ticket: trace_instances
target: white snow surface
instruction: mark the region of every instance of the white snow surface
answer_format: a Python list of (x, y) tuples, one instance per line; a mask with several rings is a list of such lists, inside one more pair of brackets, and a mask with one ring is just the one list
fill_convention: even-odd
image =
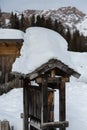
[(24, 33), (22, 31), (15, 29), (4, 29), (0, 28), (0, 39), (23, 39), (24, 37)]
[(14, 126), (14, 130), (23, 130), (23, 119), (20, 118), (20, 114), (23, 113), (23, 97), (22, 99), (23, 90), (21, 89), (13, 89), (13, 90), (8, 93), (9, 94), (4, 94), (1, 96), (0, 97), (0, 120), (8, 120), (10, 122), (10, 126)]
[[(68, 126), (67, 130), (87, 130), (87, 95), (87, 76), (86, 71), (87, 67), (87, 63), (86, 56), (87, 58), (87, 53), (81, 53), (69, 52), (69, 54), (71, 58), (74, 63), (75, 66), (82, 75), (83, 76), (79, 79), (78, 79), (71, 77), (69, 83), (66, 83), (66, 120), (69, 121), (69, 128)], [(14, 126), (14, 130), (23, 130), (23, 121), (20, 117), (20, 113), (24, 112), (23, 111), (23, 90), (21, 89), (14, 89), (8, 93), (1, 96), (0, 97), (0, 120), (8, 119), (10, 122), (10, 124)], [(59, 96), (58, 92), (59, 91), (55, 92), (55, 119), (57, 122), (59, 114), (58, 111), (59, 106), (58, 102), (59, 100)]]
[[(87, 72), (87, 53), (79, 53), (64, 51), (69, 54), (71, 60), (74, 65), (78, 71), (80, 74), (81, 72), (81, 77), (78, 79), (77, 79), (73, 77), (70, 78), (70, 82), (68, 83), (66, 83), (66, 120), (69, 121), (69, 128), (68, 126), (67, 130), (87, 130)], [(10, 124), (14, 126), (14, 130), (23, 130), (23, 119), (20, 118), (20, 113), (24, 112), (23, 111), (23, 90), (21, 89), (14, 89), (9, 92), (9, 93), (1, 95), (0, 98), (0, 120), (2, 120), (6, 119), (10, 121)], [(58, 119), (59, 112), (58, 114), (59, 103), (58, 105), (59, 97), (58, 92), (55, 92), (55, 120), (59, 120)], [(30, 47), (31, 42), (29, 42), (29, 44), (26, 42), (25, 41), (26, 45), (24, 43), (24, 47), (23, 46), (21, 53), (23, 54), (24, 52), (22, 51), (28, 50), (26, 49)], [(35, 42), (35, 38), (34, 40), (33, 37), (30, 32), (30, 34), (28, 36), (30, 35), (30, 39), (33, 39)], [(27, 54), (30, 54), (30, 51), (29, 53), (26, 51), (25, 57), (28, 58)], [(67, 46), (64, 46), (65, 50), (67, 49)], [(35, 45), (36, 48), (39, 49), (38, 46)], [(23, 64), (25, 67), (24, 63), (26, 64), (24, 61)], [(32, 51), (33, 47), (32, 49), (31, 47), (31, 53)], [(21, 59), (22, 57), (24, 55), (21, 55)], [(62, 45), (61, 45), (59, 49), (58, 50), (60, 49)], [(32, 27), (30, 30), (32, 31)], [(29, 32), (25, 35), (27, 36), (27, 35)], [(39, 36), (41, 37), (40, 33)], [(43, 44), (43, 39), (42, 42)], [(29, 31), (28, 29), (27, 31)], [(25, 47), (25, 49), (23, 48)], [(31, 62), (30, 60), (29, 62)], [(50, 46), (49, 47), (50, 49)], [(38, 54), (38, 51), (37, 52)], [(45, 60), (45, 57), (44, 58)]]
[(40, 27), (31, 27), (27, 29), (25, 34), (23, 47), (22, 47), (21, 51), (21, 55), (20, 57), (16, 59), (15, 64), (14, 62), (12, 71), (16, 71), (17, 72), (26, 74), (31, 72), (35, 70), (37, 68), (51, 59), (57, 59), (64, 63), (70, 67), (74, 67), (73, 63), (71, 61), (69, 54), (67, 50), (67, 43), (65, 39), (59, 34), (56, 32), (49, 29), (44, 28)]

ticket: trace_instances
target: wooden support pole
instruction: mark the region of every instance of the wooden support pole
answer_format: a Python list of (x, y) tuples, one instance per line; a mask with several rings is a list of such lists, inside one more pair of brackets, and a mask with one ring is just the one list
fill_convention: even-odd
[[(66, 102), (65, 97), (66, 99), (65, 94), (65, 78), (61, 78), (61, 81), (59, 89), (59, 121), (66, 121)], [(66, 128), (64, 128), (60, 127), (59, 130), (66, 130)]]
[(28, 96), (28, 79), (24, 79), (23, 92), (23, 99), (24, 113), (24, 119), (23, 117), (24, 123), (24, 129), (22, 130), (29, 130), (28, 125), (29, 125), (28, 122), (29, 113), (29, 109)]
[(43, 78), (42, 82), (41, 91), (41, 124), (45, 123), (43, 122), (48, 122), (48, 93), (47, 80)]

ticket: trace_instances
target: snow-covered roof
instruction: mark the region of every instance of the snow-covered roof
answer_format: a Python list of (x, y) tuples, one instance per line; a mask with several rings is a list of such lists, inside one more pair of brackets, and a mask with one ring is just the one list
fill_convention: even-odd
[(21, 50), (21, 55), (19, 59), (18, 57), (13, 65), (12, 71), (15, 71), (20, 73), (27, 74), (32, 72), (37, 68), (41, 66), (43, 64), (47, 62), (51, 59), (57, 59), (59, 60), (70, 67), (74, 68), (73, 67), (73, 65), (69, 56), (69, 54), (67, 50), (68, 46), (66, 41), (61, 35), (56, 32), (49, 29), (44, 28), (40, 27), (31, 27), (27, 29), (25, 35), (24, 39), (24, 43)]
[(3, 40), (8, 39), (23, 39), (24, 37), (24, 33), (22, 31), (15, 29), (2, 29), (1, 27), (0, 32), (0, 39), (5, 39)]

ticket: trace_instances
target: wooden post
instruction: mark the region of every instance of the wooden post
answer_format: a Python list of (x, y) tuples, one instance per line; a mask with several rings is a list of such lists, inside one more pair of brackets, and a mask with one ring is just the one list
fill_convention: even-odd
[(24, 113), (24, 119), (23, 117), (24, 123), (24, 129), (22, 130), (29, 130), (28, 126), (30, 125), (28, 123), (30, 122), (28, 122), (29, 110), (28, 97), (28, 79), (24, 79), (23, 93), (23, 99)]
[(1, 119), (0, 121), (0, 130), (1, 130)]
[[(66, 106), (65, 93), (65, 79), (63, 78), (61, 78), (61, 81), (59, 89), (59, 121), (66, 121)], [(66, 130), (66, 128), (61, 128), (60, 126), (59, 130)]]
[(41, 124), (45, 123), (43, 122), (48, 122), (48, 92), (47, 81), (44, 77), (42, 80), (41, 93)]

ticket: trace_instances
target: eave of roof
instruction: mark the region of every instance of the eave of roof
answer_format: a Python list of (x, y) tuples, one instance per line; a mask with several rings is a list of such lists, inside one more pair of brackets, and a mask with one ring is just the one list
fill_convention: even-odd
[(32, 72), (28, 74), (25, 75), (25, 74), (18, 73), (14, 72), (16, 73), (12, 72), (13, 75), (17, 75), (17, 76), (26, 78), (26, 77), (30, 79), (31, 80), (35, 79), (36, 78), (42, 74), (50, 70), (51, 69), (56, 68), (61, 69), (59, 70), (65, 72), (70, 78), (71, 75), (77, 78), (81, 77), (80, 76), (80, 74), (73, 69), (69, 67), (60, 61), (56, 60), (57, 59), (53, 59), (51, 60), (50, 60), (46, 63), (42, 65)]
[(14, 42), (12, 41), (19, 42), (23, 42), (25, 40), (21, 39), (0, 39), (0, 43), (5, 42)]

